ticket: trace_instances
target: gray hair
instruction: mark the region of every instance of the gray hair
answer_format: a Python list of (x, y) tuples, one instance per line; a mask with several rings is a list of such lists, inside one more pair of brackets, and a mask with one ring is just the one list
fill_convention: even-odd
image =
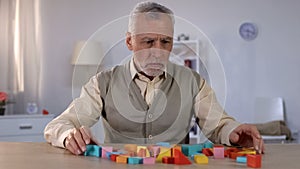
[(155, 2), (151, 2), (147, 1), (145, 2), (141, 2), (137, 4), (136, 5), (131, 12), (129, 18), (128, 30), (130, 33), (133, 29), (135, 15), (142, 14), (146, 14), (147, 18), (155, 19), (159, 19), (160, 17), (159, 13), (160, 14), (164, 14), (168, 15), (171, 19), (173, 24), (175, 23), (174, 17), (174, 13), (168, 8), (162, 5)]

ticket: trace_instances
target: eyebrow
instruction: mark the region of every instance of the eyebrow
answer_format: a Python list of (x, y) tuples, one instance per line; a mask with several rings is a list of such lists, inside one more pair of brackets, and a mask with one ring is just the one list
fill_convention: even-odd
[[(155, 39), (157, 39), (157, 37), (153, 38), (154, 37), (146, 37), (148, 36), (141, 38), (141, 40)], [(168, 40), (172, 40), (173, 38), (168, 36), (166, 37), (159, 38), (159, 39)]]

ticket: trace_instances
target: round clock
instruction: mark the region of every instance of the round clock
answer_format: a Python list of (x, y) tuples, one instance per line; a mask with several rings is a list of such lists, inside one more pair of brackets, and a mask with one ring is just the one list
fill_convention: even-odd
[(257, 37), (258, 33), (258, 29), (256, 25), (254, 23), (246, 22), (242, 24), (241, 24), (239, 28), (239, 33), (242, 38), (249, 41), (252, 40), (253, 40)]

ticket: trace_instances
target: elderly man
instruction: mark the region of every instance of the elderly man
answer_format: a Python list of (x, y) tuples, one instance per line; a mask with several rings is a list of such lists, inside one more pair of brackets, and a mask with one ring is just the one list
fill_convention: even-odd
[(157, 142), (186, 143), (185, 139), (189, 132), (192, 117), (199, 119), (198, 124), (205, 135), (213, 142), (229, 145), (233, 144), (250, 147), (255, 147), (259, 152), (263, 152), (263, 142), (257, 129), (252, 125), (239, 123), (225, 113), (217, 101), (214, 92), (200, 75), (190, 69), (169, 62), (169, 58), (173, 45), (174, 21), (173, 11), (159, 4), (151, 2), (143, 2), (136, 5), (130, 15), (126, 43), (128, 49), (132, 51), (132, 59), (127, 63), (99, 73), (93, 77), (82, 89), (80, 97), (74, 100), (63, 113), (48, 124), (45, 129), (45, 139), (53, 145), (66, 148), (74, 154), (81, 154), (86, 150), (84, 145), (96, 142), (89, 129), (101, 116), (105, 132), (105, 143), (129, 143), (152, 144)]

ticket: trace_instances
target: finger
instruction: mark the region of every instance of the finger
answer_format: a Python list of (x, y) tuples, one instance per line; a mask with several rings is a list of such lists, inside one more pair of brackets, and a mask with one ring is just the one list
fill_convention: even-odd
[(80, 129), (80, 131), (82, 134), (82, 136), (85, 142), (85, 144), (89, 144), (91, 139), (91, 135), (89, 131), (86, 127), (82, 126)]
[(259, 139), (253, 137), (253, 145), (256, 151), (260, 154), (262, 153), (263, 149), (263, 140), (261, 138)]
[(75, 149), (70, 145), (70, 143), (69, 139), (66, 139), (65, 144), (66, 149), (70, 151), (71, 153), (76, 154), (77, 154)]
[(239, 135), (235, 132), (233, 131), (230, 135), (230, 141), (233, 143), (237, 143), (239, 140)]
[(261, 139), (260, 144), (260, 148), (261, 152), (259, 153), (263, 154), (264, 152), (264, 143), (263, 139)]
[(75, 140), (74, 137), (73, 133), (69, 133), (71, 134), (67, 137), (66, 142), (66, 148), (74, 154), (77, 154), (78, 155), (82, 153)]
[(74, 133), (74, 137), (77, 144), (80, 148), (83, 153), (86, 149), (86, 145), (83, 139), (82, 134), (83, 133), (79, 132), (81, 131), (76, 129)]
[(263, 149), (264, 143), (263, 145), (263, 140), (259, 132), (255, 126), (252, 126), (251, 131), (252, 132), (253, 144), (255, 148), (258, 152), (260, 154), (262, 153), (264, 148)]
[(99, 145), (100, 145), (99, 141), (97, 140), (91, 132), (90, 128), (84, 126), (83, 125), (80, 129), (85, 133), (88, 138), (89, 139), (85, 140), (86, 144), (90, 144), (91, 142), (91, 141), (96, 144)]

